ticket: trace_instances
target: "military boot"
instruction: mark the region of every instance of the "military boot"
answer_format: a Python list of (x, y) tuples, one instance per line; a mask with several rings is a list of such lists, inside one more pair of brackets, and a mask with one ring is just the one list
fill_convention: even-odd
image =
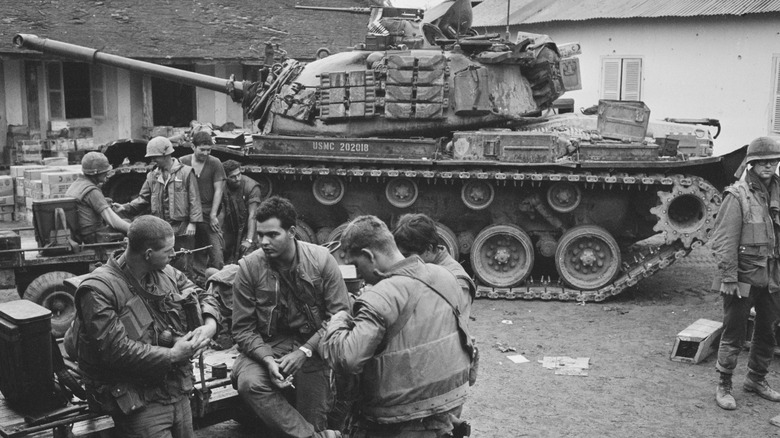
[(745, 382), (743, 387), (745, 391), (749, 392), (753, 392), (757, 394), (763, 398), (770, 401), (776, 402), (780, 401), (780, 393), (772, 389), (764, 378), (758, 381), (755, 381), (748, 377)]
[(736, 409), (736, 401), (732, 394), (732, 374), (720, 373), (720, 381), (717, 388), (715, 397), (717, 405), (723, 409), (728, 410), (732, 410)]

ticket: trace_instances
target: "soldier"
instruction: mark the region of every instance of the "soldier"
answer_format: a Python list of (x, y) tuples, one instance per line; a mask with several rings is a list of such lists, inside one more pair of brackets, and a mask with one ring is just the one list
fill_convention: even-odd
[(768, 137), (759, 137), (749, 144), (745, 161), (750, 166), (742, 179), (728, 188), (714, 224), (711, 247), (720, 272), (713, 284), (713, 289), (719, 290), (723, 298), (724, 319), (716, 366), (721, 378), (716, 393), (716, 402), (722, 409), (736, 410), (736, 402), (732, 394), (732, 377), (745, 337), (750, 308), (754, 307), (756, 312), (753, 337), (749, 353), (748, 374), (743, 386), (745, 391), (753, 392), (770, 401), (780, 401), (780, 394), (769, 386), (766, 378), (776, 342), (774, 329), (780, 313), (780, 273), (778, 269), (780, 218), (780, 178), (775, 174), (780, 158), (780, 144)]
[(383, 222), (374, 216), (360, 216), (352, 221), (343, 232), (342, 246), (349, 260), (368, 284), (354, 306), (354, 318), (344, 311), (332, 316), (320, 345), (323, 356), (340, 376), (357, 375), (359, 380), (359, 394), (354, 405), (349, 433), (350, 438), (375, 437), (439, 437), (452, 432), (454, 436), (463, 436), (462, 432), (453, 429), (468, 392), (473, 349), (462, 311), (467, 304), (456, 278), (443, 267), (424, 263), (417, 255), (405, 258), (397, 248), (392, 235)]
[(255, 217), (258, 206), (262, 200), (260, 187), (258, 183), (252, 179), (241, 174), (239, 162), (233, 160), (229, 160), (223, 163), (224, 172), (227, 176), (227, 190), (225, 190), (222, 204), (224, 213), (223, 228), (223, 235), (225, 244), (224, 253), (225, 264), (235, 263), (242, 257), (256, 248), (253, 239), (255, 235), (256, 223)]
[[(151, 206), (151, 214), (165, 220), (173, 227), (175, 236), (175, 249), (193, 249), (196, 224), (203, 221), (199, 191), (196, 178), (191, 167), (182, 164), (172, 156), (173, 150), (172, 144), (167, 138), (159, 136), (148, 141), (146, 148), (146, 157), (151, 157), (157, 166), (149, 172), (137, 198), (126, 204), (115, 204), (116, 213), (137, 214)], [(185, 255), (174, 261), (174, 266), (192, 277), (189, 255)]]
[(202, 212), (205, 221), (196, 224), (195, 247), (211, 246), (208, 250), (197, 253), (194, 258), (197, 270), (202, 274), (208, 266), (221, 270), (224, 264), (223, 255), (223, 242), (218, 217), (219, 208), (222, 201), (225, 181), (225, 173), (219, 159), (210, 155), (214, 143), (209, 131), (199, 131), (194, 134), (192, 140), (193, 154), (181, 157), (182, 164), (192, 167), (197, 178)]
[(190, 359), (206, 347), (217, 331), (219, 315), (215, 300), (198, 288), (179, 271), (168, 265), (174, 252), (174, 234), (171, 225), (156, 216), (139, 216), (129, 227), (127, 248), (90, 274), (80, 285), (75, 296), (78, 313), (73, 326), (66, 335), (66, 344), (75, 345), (79, 368), (84, 378), (91, 408), (112, 415), (116, 432), (123, 437), (157, 436), (194, 437), (189, 398), (193, 385), (193, 371)]
[(476, 285), (460, 263), (451, 257), (448, 251), (443, 245), (437, 231), (435, 222), (425, 214), (414, 213), (401, 216), (393, 232), (394, 239), (401, 253), (406, 257), (417, 254), (425, 263), (432, 263), (443, 267), (452, 273), (457, 279), (463, 292), (464, 298), (468, 304), (464, 309), (467, 322), (469, 318), (471, 305), (476, 293)]
[(80, 243), (90, 244), (96, 242), (96, 232), (108, 229), (104, 224), (104, 221), (114, 230), (126, 235), (130, 224), (118, 216), (110, 207), (100, 188), (106, 180), (108, 172), (112, 169), (106, 156), (99, 152), (88, 152), (82, 159), (82, 174), (68, 189), (65, 195), (76, 199), (79, 220), (78, 239)]
[[(240, 260), (233, 288), (233, 336), (240, 353), (234, 364), (233, 371), (239, 394), (257, 416), (274, 432), (291, 437), (336, 437), (341, 435), (325, 429), (332, 396), (330, 392), (330, 369), (319, 354), (319, 341), (324, 331), (323, 322), (338, 312), (349, 313), (347, 290), (336, 261), (325, 247), (298, 241), (295, 237), (297, 214), (289, 200), (275, 196), (261, 202), (256, 217), (258, 238), (261, 248)], [(297, 410), (284, 398), (283, 389), (294, 386)]]

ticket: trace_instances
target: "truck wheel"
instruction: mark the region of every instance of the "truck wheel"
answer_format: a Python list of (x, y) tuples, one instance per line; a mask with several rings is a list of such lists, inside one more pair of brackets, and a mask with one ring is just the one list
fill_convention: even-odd
[(54, 271), (40, 275), (31, 282), (24, 293), (23, 298), (36, 303), (52, 311), (51, 330), (55, 337), (63, 337), (76, 314), (74, 297), (68, 291), (63, 284), (63, 280), (76, 276), (70, 272), (58, 271)]

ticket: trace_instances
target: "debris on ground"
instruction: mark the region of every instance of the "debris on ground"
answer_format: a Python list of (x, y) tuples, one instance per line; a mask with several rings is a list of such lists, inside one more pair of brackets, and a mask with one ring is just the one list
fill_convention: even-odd
[(528, 359), (523, 356), (519, 354), (515, 355), (511, 355), (506, 357), (513, 362), (513, 363), (518, 364), (530, 362)]
[(514, 323), (510, 320), (505, 320), (507, 319), (503, 320), (502, 319), (501, 323), (511, 325)]
[(614, 311), (621, 315), (626, 314), (629, 312), (629, 311), (617, 306), (604, 306), (602, 310), (606, 312), (610, 311)]
[(499, 342), (494, 345), (494, 347), (503, 353), (510, 352), (516, 352), (516, 348), (511, 346), (505, 345), (500, 342)]
[(589, 375), (586, 370), (589, 369), (589, 358), (583, 357), (574, 358), (563, 356), (558, 356), (552, 357), (546, 356), (538, 362), (545, 368), (550, 369), (554, 369), (556, 375), (564, 375), (585, 376)]

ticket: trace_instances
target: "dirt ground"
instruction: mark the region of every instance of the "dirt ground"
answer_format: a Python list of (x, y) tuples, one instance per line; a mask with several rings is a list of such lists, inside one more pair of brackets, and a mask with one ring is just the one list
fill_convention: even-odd
[[(671, 361), (670, 354), (677, 334), (699, 318), (722, 320), (720, 296), (707, 291), (715, 267), (707, 249), (700, 249), (661, 272), (608, 301), (583, 305), (572, 303), (535, 301), (479, 300), (474, 303), (472, 328), (482, 352), (479, 377), (464, 408), (463, 416), (472, 423), (472, 437), (663, 437), (780, 436), (780, 429), (770, 424), (769, 419), (780, 414), (780, 403), (769, 402), (740, 389), (746, 372), (746, 352), (741, 355), (734, 381), (738, 410), (723, 411), (714, 402), (717, 374), (714, 369), (714, 354), (696, 365)], [(589, 357), (590, 365), (587, 376), (557, 375), (537, 362), (546, 356)], [(231, 421), (197, 431), (197, 437), (254, 437), (251, 431)], [(770, 368), (769, 382), (780, 390), (780, 357)], [(513, 354), (521, 354), (531, 361), (517, 365), (506, 358)], [(516, 352), (500, 352), (498, 345), (515, 348)]]

